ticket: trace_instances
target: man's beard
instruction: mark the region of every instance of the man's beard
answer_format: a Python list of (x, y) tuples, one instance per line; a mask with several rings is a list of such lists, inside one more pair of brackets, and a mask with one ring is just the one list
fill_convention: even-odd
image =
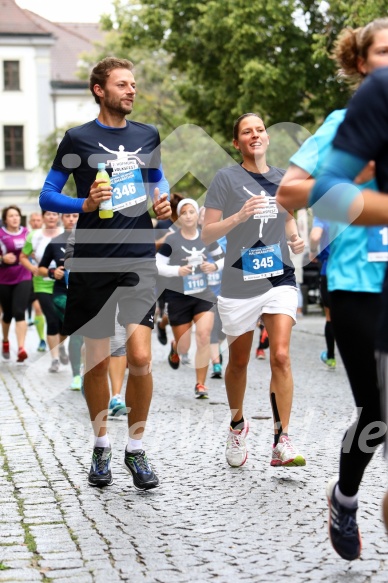
[(132, 111), (133, 107), (133, 103), (126, 107), (123, 106), (120, 100), (112, 100), (108, 94), (106, 97), (104, 104), (105, 108), (113, 113), (118, 114), (116, 113), (123, 115), (130, 115)]

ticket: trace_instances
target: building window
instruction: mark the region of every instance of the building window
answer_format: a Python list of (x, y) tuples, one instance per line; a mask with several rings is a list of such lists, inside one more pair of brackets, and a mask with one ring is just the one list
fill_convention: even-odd
[(3, 61), (4, 77), (4, 91), (16, 91), (20, 90), (20, 78), (19, 65), (19, 61)]
[(23, 126), (4, 126), (4, 156), (5, 168), (11, 169), (13, 168), (17, 169), (24, 168), (24, 155)]

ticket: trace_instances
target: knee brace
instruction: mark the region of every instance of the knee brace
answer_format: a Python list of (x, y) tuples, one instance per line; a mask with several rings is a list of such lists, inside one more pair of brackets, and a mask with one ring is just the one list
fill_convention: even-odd
[(150, 374), (152, 371), (152, 360), (149, 360), (151, 361), (147, 364), (143, 366), (139, 367), (132, 365), (128, 362), (128, 368), (129, 374), (130, 374), (134, 376), (144, 376)]

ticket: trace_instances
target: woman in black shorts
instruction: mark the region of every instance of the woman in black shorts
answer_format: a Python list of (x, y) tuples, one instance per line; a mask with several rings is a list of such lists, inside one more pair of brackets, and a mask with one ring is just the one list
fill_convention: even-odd
[[(223, 251), (217, 242), (207, 246), (203, 244), (198, 226), (198, 203), (192, 199), (183, 199), (178, 203), (177, 212), (180, 227), (179, 231), (169, 236), (167, 241), (162, 246), (156, 256), (158, 270), (160, 275), (168, 278), (166, 293), (166, 298), (170, 323), (174, 335), (168, 360), (171, 367), (177, 369), (180, 363), (179, 353), (187, 354), (190, 344), (191, 326), (195, 323), (196, 352), (195, 361), (196, 375), (195, 398), (208, 398), (208, 390), (205, 385), (210, 355), (210, 336), (214, 320), (213, 306), (217, 300), (208, 287), (207, 274), (223, 268)], [(210, 255), (212, 261), (208, 260)]]

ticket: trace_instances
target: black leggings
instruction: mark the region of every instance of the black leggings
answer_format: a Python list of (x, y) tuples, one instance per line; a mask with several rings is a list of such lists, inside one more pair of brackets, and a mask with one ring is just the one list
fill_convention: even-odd
[[(334, 291), (330, 293), (331, 315), (336, 343), (346, 370), (355, 402), (358, 409), (358, 416), (355, 422), (347, 431), (344, 436), (341, 449), (339, 487), (341, 492), (346, 496), (352, 496), (357, 493), (365, 470), (372, 457), (377, 446), (384, 441), (383, 431), (377, 429), (376, 423), (382, 421), (382, 417), (375, 356), (375, 343), (378, 318), (381, 313), (381, 294), (362, 292)], [(366, 429), (364, 435), (360, 435), (369, 424), (373, 424), (373, 428)], [(370, 435), (378, 432), (378, 436), (374, 438)]]
[(0, 287), (0, 304), (3, 310), (3, 319), (4, 323), (9, 324), (13, 318), (17, 321), (21, 321), (25, 320), (25, 313), (27, 308), (32, 287), (32, 283), (30, 279), (19, 283), (11, 285), (1, 284)]
[(36, 295), (46, 319), (47, 327), (47, 335), (55, 335), (59, 333), (61, 328), (61, 324), (60, 319), (54, 305), (53, 298), (53, 294), (47, 293), (37, 292)]
[[(70, 336), (68, 348), (70, 361), (72, 369), (73, 376), (77, 376), (80, 374), (81, 358), (81, 350), (83, 343), (83, 336), (74, 334)], [(53, 303), (58, 316), (62, 325), (63, 325), (67, 300), (67, 297), (65, 294), (53, 295)]]

